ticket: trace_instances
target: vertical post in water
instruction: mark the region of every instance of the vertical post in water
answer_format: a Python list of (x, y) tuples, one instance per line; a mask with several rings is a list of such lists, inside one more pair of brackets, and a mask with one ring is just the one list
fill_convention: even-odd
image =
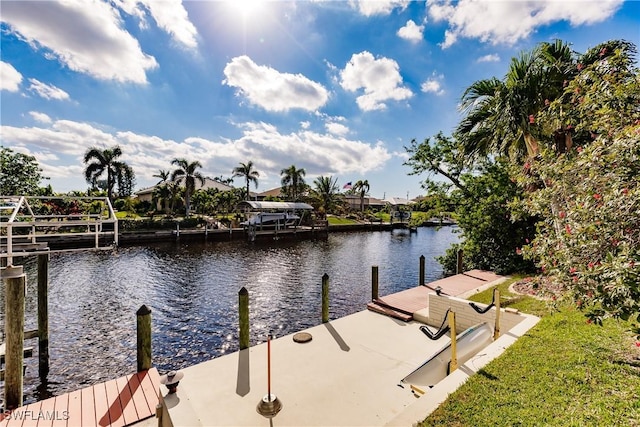
[(39, 368), (39, 375), (41, 379), (47, 377), (49, 370), (49, 335), (48, 312), (48, 285), (49, 283), (48, 276), (49, 254), (38, 254), (38, 278), (37, 301), (38, 323), (38, 346)]
[(425, 283), (425, 256), (421, 254), (419, 261), (419, 285), (424, 287)]
[(494, 332), (493, 338), (496, 339), (500, 336), (500, 293), (498, 288), (494, 288), (494, 297), (496, 313)]
[(329, 277), (326, 272), (322, 277), (322, 323), (327, 323), (329, 320)]
[(456, 274), (462, 274), (463, 272), (463, 250), (458, 248), (457, 253), (456, 272)]
[(450, 332), (451, 336), (451, 360), (449, 366), (449, 373), (451, 373), (458, 368), (457, 355), (457, 336), (455, 318), (455, 312), (450, 311), (448, 316)]
[(152, 366), (151, 318), (151, 310), (146, 305), (142, 305), (136, 313), (137, 319), (137, 372), (150, 369)]
[(372, 266), (372, 300), (374, 301), (378, 299), (379, 295), (379, 271), (378, 266)]
[(5, 376), (4, 380), (5, 394), (5, 410), (13, 410), (23, 405), (23, 364), (25, 293), (26, 276), (23, 272), (22, 266), (9, 266), (2, 270), (2, 276), (5, 286), (5, 342), (6, 346), (5, 357)]
[(239, 330), (240, 328), (239, 337), (240, 342), (239, 345), (240, 350), (244, 349), (249, 348), (249, 303), (249, 297), (247, 289), (243, 286), (239, 292)]

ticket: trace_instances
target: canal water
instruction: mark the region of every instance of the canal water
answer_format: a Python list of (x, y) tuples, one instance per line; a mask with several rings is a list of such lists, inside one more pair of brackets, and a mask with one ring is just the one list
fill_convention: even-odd
[[(371, 298), (371, 266), (379, 266), (379, 294), (384, 295), (416, 286), (419, 280), (419, 257), (425, 255), (427, 283), (442, 277), (442, 269), (436, 260), (458, 237), (453, 227), (422, 228), (416, 233), (400, 231), (330, 233), (326, 240), (284, 240), (248, 243), (243, 241), (186, 243), (175, 242), (123, 248), (114, 251), (52, 254), (49, 266), (50, 374), (45, 382), (38, 379), (37, 340), (29, 340), (26, 345), (34, 346), (34, 357), (26, 359), (25, 404), (134, 372), (136, 368), (136, 312), (143, 303), (152, 310), (153, 332), (153, 361), (161, 373), (195, 364), (238, 350), (238, 292), (243, 286), (249, 291), (250, 307), (251, 346), (265, 341), (268, 333), (283, 336), (321, 323), (321, 280), (328, 273), (330, 286), (330, 319), (336, 319), (365, 309)], [(26, 329), (37, 329), (37, 267), (34, 258), (24, 260), (28, 283), (26, 309)], [(4, 289), (1, 290), (0, 312), (4, 321)]]

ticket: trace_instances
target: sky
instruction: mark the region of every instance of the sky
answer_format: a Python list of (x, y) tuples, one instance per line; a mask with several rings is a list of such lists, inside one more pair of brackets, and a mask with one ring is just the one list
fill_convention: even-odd
[[(259, 174), (257, 193), (280, 186), (281, 170), (292, 165), (305, 170), (308, 185), (321, 175), (334, 177), (341, 189), (346, 183), (367, 180), (372, 198), (415, 197), (426, 193), (420, 184), (427, 176), (410, 175), (405, 147), (414, 139), (420, 142), (440, 132), (450, 134), (462, 116), (457, 107), (464, 90), (476, 80), (504, 76), (511, 58), (543, 41), (564, 40), (579, 52), (611, 39), (625, 39), (640, 46), (640, 2), (615, 0), (506, 1), (485, 0), (369, 1), (153, 0), (1, 1), (0, 145), (36, 157), (55, 192), (85, 190), (83, 155), (90, 148), (122, 147), (123, 159), (136, 173), (136, 190), (156, 184), (158, 171), (174, 169), (170, 162), (177, 157), (200, 162), (203, 176), (229, 178), (237, 165), (251, 161)], [(233, 185), (243, 187), (243, 179), (236, 178)]]

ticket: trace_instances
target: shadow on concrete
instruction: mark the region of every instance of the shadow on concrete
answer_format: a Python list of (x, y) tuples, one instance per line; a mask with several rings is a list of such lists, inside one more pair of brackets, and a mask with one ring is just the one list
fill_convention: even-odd
[(249, 348), (238, 351), (238, 362), (236, 394), (240, 396), (244, 396), (248, 394), (250, 390), (250, 367)]
[(324, 325), (337, 343), (339, 345), (340, 349), (346, 352), (350, 351), (350, 348), (340, 335), (330, 323), (324, 323)]

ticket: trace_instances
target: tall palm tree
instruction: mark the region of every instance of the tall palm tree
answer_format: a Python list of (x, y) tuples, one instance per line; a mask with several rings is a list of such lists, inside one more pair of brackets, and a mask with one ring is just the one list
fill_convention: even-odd
[(287, 194), (293, 201), (297, 201), (303, 192), (305, 185), (304, 176), (307, 174), (304, 168), (297, 169), (294, 164), (289, 167), (281, 170), (281, 184), (285, 194)]
[(249, 185), (252, 181), (257, 189), (258, 183), (259, 172), (254, 169), (252, 160), (246, 163), (246, 164), (241, 162), (239, 166), (235, 167), (232, 172), (232, 177), (244, 177), (246, 184), (246, 200), (250, 200), (249, 191)]
[(119, 176), (123, 175), (129, 167), (126, 163), (117, 160), (122, 154), (122, 149), (118, 145), (104, 150), (94, 147), (87, 150), (84, 156), (84, 163), (87, 165), (84, 172), (86, 181), (93, 186), (95, 186), (99, 177), (106, 173), (107, 195), (110, 201), (113, 202), (113, 189)]
[(339, 193), (339, 187), (337, 183), (337, 178), (334, 179), (330, 176), (326, 177), (324, 176), (320, 176), (314, 180), (314, 187), (311, 193), (312, 197), (315, 201), (319, 209), (325, 213), (331, 212), (341, 204), (343, 195)]
[(190, 162), (183, 158), (176, 158), (172, 160), (171, 164), (179, 167), (171, 173), (171, 180), (178, 184), (181, 184), (183, 180), (185, 184), (185, 212), (186, 216), (189, 216), (190, 206), (190, 200), (191, 196), (195, 190), (197, 179), (203, 186), (205, 182), (204, 176), (196, 169), (203, 167), (199, 161)]
[(370, 189), (370, 186), (367, 179), (363, 181), (359, 179), (353, 187), (354, 191), (359, 194), (360, 198), (360, 202), (361, 212), (364, 212), (364, 198)]
[(158, 178), (160, 178), (160, 180), (157, 184), (157, 185), (165, 183), (169, 180), (171, 176), (171, 172), (168, 170), (164, 170), (160, 169), (158, 173), (151, 176)]

